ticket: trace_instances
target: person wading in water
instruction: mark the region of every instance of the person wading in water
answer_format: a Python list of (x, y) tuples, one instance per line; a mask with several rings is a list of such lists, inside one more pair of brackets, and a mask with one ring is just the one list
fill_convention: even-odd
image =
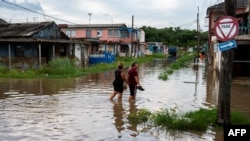
[(114, 79), (113, 84), (114, 90), (110, 96), (110, 100), (112, 100), (118, 93), (118, 100), (122, 100), (122, 98), (123, 90), (127, 88), (126, 84), (125, 86), (124, 84), (124, 80), (127, 84), (127, 85), (129, 84), (125, 74), (123, 71), (123, 64), (119, 62), (118, 64), (118, 68), (115, 72), (115, 81)]
[(138, 67), (138, 63), (137, 62), (133, 62), (135, 63), (132, 63), (131, 68), (128, 72), (128, 78), (130, 93), (129, 99), (128, 99), (129, 101), (134, 100), (135, 100), (136, 95), (136, 91), (138, 87), (142, 89), (142, 88), (139, 82), (138, 72), (137, 71)]

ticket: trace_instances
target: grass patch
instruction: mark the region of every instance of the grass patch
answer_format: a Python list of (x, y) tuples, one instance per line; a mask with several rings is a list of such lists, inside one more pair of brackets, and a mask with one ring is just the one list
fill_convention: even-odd
[[(149, 126), (160, 126), (165, 127), (169, 129), (188, 131), (192, 130), (193, 131), (205, 131), (210, 127), (218, 127), (220, 126), (216, 124), (216, 120), (217, 110), (215, 109), (200, 109), (196, 111), (193, 111), (185, 113), (177, 113), (176, 110), (162, 109), (153, 113), (147, 110), (143, 109), (138, 111), (139, 114), (136, 113), (131, 116), (127, 117), (131, 120), (137, 123), (143, 123), (147, 122), (153, 124)], [(250, 121), (248, 117), (241, 113), (232, 110), (231, 115), (231, 122), (233, 125), (240, 124), (250, 124)]]
[(139, 63), (148, 62), (152, 61), (157, 58), (164, 58), (167, 56), (163, 54), (153, 54), (153, 55), (142, 57), (137, 58), (131, 57), (117, 57), (116, 61), (112, 63), (99, 63), (94, 65), (90, 65), (83, 68), (79, 68), (75, 66), (73, 62), (67, 58), (61, 58), (53, 60), (47, 64), (41, 67), (43, 68), (39, 69), (25, 69), (27, 70), (13, 69), (9, 70), (7, 67), (1, 66), (0, 67), (0, 77), (5, 78), (56, 78), (75, 77), (82, 76), (87, 74), (103, 72), (109, 70), (115, 69), (117, 68), (117, 64), (118, 62), (122, 62), (124, 66), (124, 68), (128, 67), (135, 61)]
[(168, 74), (166, 73), (162, 73), (157, 77), (160, 79), (164, 80), (168, 80)]
[(167, 80), (168, 79), (168, 75), (172, 74), (175, 71), (173, 70), (177, 70), (185, 66), (186, 66), (187, 62), (189, 62), (194, 58), (194, 54), (190, 53), (192, 54), (188, 53), (190, 54), (182, 54), (180, 58), (179, 58), (168, 67), (167, 70), (161, 73), (158, 78), (163, 80)]
[(151, 114), (151, 112), (149, 110), (145, 109), (140, 109), (138, 112), (129, 114), (128, 116), (128, 120), (132, 122), (132, 123), (136, 123), (136, 124), (148, 121), (148, 119)]

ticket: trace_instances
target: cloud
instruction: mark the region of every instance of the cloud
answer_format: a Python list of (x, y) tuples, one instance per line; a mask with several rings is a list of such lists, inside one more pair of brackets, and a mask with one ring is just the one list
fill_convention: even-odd
[[(96, 23), (97, 24), (120, 23), (124, 23), (131, 27), (132, 23), (132, 16), (134, 16), (134, 27), (149, 26), (159, 28), (172, 27), (181, 26), (181, 28), (185, 28), (196, 29), (196, 22), (194, 22), (197, 18), (198, 6), (200, 6), (200, 23), (203, 24), (206, 8), (210, 6), (215, 4), (218, 0), (173, 0), (127, 0), (123, 1), (117, 0), (76, 0), (72, 1), (66, 0), (44, 0), (40, 1), (36, 0), (7, 0), (10, 2), (15, 3), (19, 5), (45, 14), (54, 17), (64, 20), (62, 21), (27, 11), (16, 6), (10, 5), (3, 2), (3, 0), (0, 3), (0, 13), (6, 13), (2, 14), (0, 18), (11, 19), (14, 23), (14, 18), (28, 18), (31, 22), (33, 19), (33, 17), (37, 17), (37, 21), (53, 20), (57, 23), (68, 23), (64, 21), (69, 21), (70, 23), (83, 24), (88, 24), (90, 19), (92, 24)], [(91, 17), (90, 17), (88, 13), (91, 13)]]
[[(40, 3), (38, 1), (32, 2), (30, 2), (26, 0), (22, 2), (18, 2), (15, 0), (1, 0), (0, 3), (0, 7), (3, 8), (11, 10), (25, 10), (22, 8), (21, 7), (25, 7), (26, 8), (31, 9), (38, 12), (39, 10), (39, 12), (43, 11), (43, 8), (42, 8)], [(22, 6), (20, 7), (18, 7), (18, 6)]]

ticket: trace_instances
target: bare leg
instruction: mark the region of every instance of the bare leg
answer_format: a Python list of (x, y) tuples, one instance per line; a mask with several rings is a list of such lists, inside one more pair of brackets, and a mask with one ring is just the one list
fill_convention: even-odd
[(122, 93), (118, 93), (118, 100), (122, 100)]
[(128, 98), (129, 101), (135, 100), (135, 96), (129, 96), (129, 100)]
[(114, 92), (110, 95), (110, 100), (111, 100), (116, 96), (117, 92), (116, 91), (112, 91)]
[(130, 102), (132, 100), (132, 96), (129, 96), (128, 101)]

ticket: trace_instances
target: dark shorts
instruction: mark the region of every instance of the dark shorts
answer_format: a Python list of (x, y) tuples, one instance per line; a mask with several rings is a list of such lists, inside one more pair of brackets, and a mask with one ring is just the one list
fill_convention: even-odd
[(114, 91), (116, 91), (120, 93), (123, 93), (123, 83), (121, 83), (113, 81)]
[(135, 85), (129, 85), (130, 92), (130, 96), (135, 96), (136, 94), (136, 92), (137, 90)]

